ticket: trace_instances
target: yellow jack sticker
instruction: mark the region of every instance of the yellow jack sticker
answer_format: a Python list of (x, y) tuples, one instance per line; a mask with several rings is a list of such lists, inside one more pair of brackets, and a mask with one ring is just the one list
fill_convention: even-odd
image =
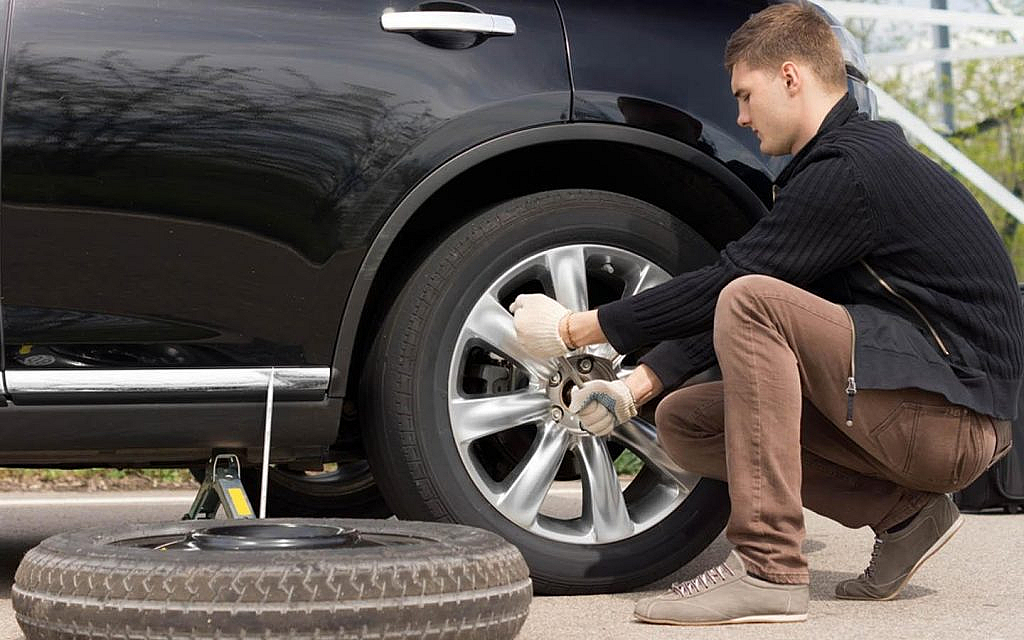
[(239, 516), (245, 517), (253, 515), (253, 513), (243, 490), (236, 487), (228, 488), (227, 493), (233, 505), (234, 509)]

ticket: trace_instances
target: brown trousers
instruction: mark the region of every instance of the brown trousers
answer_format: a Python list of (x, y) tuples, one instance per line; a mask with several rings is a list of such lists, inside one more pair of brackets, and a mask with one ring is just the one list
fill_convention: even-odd
[(655, 412), (661, 446), (684, 468), (728, 482), (732, 510), (726, 533), (754, 574), (775, 582), (803, 584), (810, 580), (801, 547), (804, 534), (803, 506), (852, 528), (870, 525), (877, 533), (915, 514), (931, 495), (961, 489), (982, 473), (1009, 445), (1009, 424), (950, 403), (943, 396), (919, 389), (859, 390), (855, 396), (852, 426), (847, 426), (847, 381), (851, 367), (852, 325), (846, 309), (775, 278), (750, 274), (728, 284), (719, 296), (714, 323), (714, 344), (724, 380), (681, 388), (665, 397)]

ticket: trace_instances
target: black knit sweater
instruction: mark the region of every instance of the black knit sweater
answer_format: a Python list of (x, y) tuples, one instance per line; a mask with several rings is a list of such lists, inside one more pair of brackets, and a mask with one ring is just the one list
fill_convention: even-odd
[(914, 387), (941, 393), (953, 402), (1002, 419), (1014, 418), (1024, 365), (1024, 321), (1015, 275), (1003, 244), (982, 209), (968, 191), (948, 173), (908, 144), (897, 124), (870, 120), (858, 112), (854, 100), (847, 94), (828, 114), (815, 137), (795, 156), (777, 180), (777, 196), (771, 212), (741, 238), (727, 245), (715, 264), (676, 277), (661, 286), (598, 308), (600, 327), (620, 354), (643, 346), (656, 345), (641, 361), (649, 365), (667, 387), (674, 386), (715, 361), (711, 335), (717, 295), (728, 282), (747, 273), (774, 276), (847, 307), (856, 331), (856, 385), (860, 388), (888, 389)]

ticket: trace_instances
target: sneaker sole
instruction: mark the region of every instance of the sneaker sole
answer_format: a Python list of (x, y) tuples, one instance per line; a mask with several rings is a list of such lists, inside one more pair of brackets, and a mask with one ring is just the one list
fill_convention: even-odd
[(836, 597), (840, 599), (855, 600), (885, 601), (894, 599), (913, 576), (923, 563), (941, 549), (959, 530), (965, 522), (964, 516), (960, 514), (957, 519), (917, 562), (908, 573), (891, 594), (880, 597), (840, 595), (837, 592)]
[(634, 617), (643, 622), (657, 624), (662, 624), (678, 626), (703, 626), (750, 623), (786, 623), (807, 621), (807, 614), (770, 614), (746, 616), (738, 618), (710, 621), (684, 621), (669, 619), (661, 619), (651, 618), (634, 613)]

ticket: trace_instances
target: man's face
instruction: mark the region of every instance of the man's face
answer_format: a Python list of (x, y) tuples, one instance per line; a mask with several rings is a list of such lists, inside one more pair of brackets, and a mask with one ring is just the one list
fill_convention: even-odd
[(786, 81), (781, 72), (775, 73), (751, 68), (743, 61), (733, 66), (731, 86), (738, 103), (739, 112), (737, 123), (742, 127), (750, 127), (759, 139), (761, 152), (767, 155), (785, 155), (790, 154), (797, 138), (799, 127), (799, 117), (798, 104), (787, 89)]

